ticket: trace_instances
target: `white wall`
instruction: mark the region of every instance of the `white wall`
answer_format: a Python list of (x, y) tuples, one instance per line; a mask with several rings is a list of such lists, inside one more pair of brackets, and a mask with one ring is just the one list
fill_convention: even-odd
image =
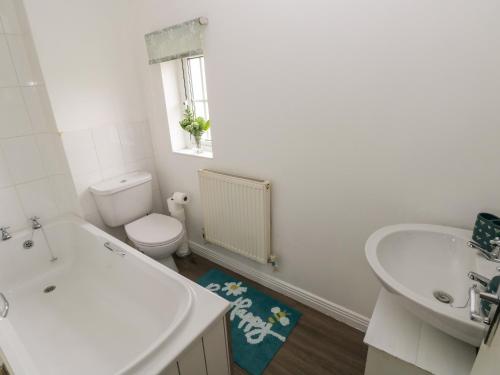
[(0, 226), (9, 226), (14, 230), (27, 226), (29, 217), (36, 215), (46, 220), (67, 212), (78, 212), (76, 197), (60, 137), (55, 126), (43, 79), (40, 72), (28, 26), (20, 2), (16, 0), (0, 0)]
[[(497, 42), (500, 34), (498, 1), (469, 2), (452, 0), (312, 1), (134, 0), (131, 41), (136, 49), (138, 67), (142, 70), (162, 192), (166, 195), (177, 190), (189, 192), (193, 198), (188, 210), (191, 236), (199, 243), (202, 224), (196, 169), (207, 168), (267, 179), (273, 181), (273, 247), (280, 259), (280, 270), (275, 276), (367, 316), (371, 314), (379, 286), (369, 269), (364, 254), (364, 244), (369, 234), (381, 226), (403, 222), (424, 222), (471, 228), (477, 212), (484, 210), (500, 214), (500, 172), (498, 167), (500, 56)], [(212, 120), (215, 158), (211, 160), (172, 154), (162, 96), (160, 72), (158, 66), (148, 67), (142, 34), (197, 17), (209, 17), (205, 41), (206, 70)]]
[[(295, 1), (107, 0), (25, 0), (41, 63), (58, 126), (62, 130), (71, 167), (87, 216), (93, 221), (96, 211), (83, 192), (90, 183), (107, 175), (106, 170), (131, 169), (130, 164), (153, 161), (148, 145), (146, 120), (150, 124), (160, 184), (164, 197), (177, 190), (189, 192), (193, 198), (188, 210), (190, 236), (201, 243), (201, 212), (196, 169), (208, 168), (272, 180), (273, 184), (273, 247), (280, 259), (280, 271), (273, 275), (368, 317), (371, 313), (379, 286), (369, 270), (362, 248), (369, 234), (381, 226), (402, 222), (428, 222), (470, 228), (478, 211), (500, 212), (498, 166), (500, 59), (497, 43), (500, 33), (498, 1), (490, 0), (480, 2), (415, 0)], [(206, 68), (214, 143), (214, 160), (172, 154), (159, 65), (148, 67), (143, 34), (202, 15), (209, 18), (205, 41)], [(272, 273), (269, 268), (239, 259), (253, 267)], [(120, 136), (120, 129), (129, 129), (129, 136)], [(132, 153), (133, 162), (124, 159)]]
[[(121, 229), (113, 230), (106, 228), (97, 210), (95, 202), (88, 189), (92, 183), (121, 174), (137, 170), (147, 170), (155, 174), (153, 150), (138, 73), (125, 36), (125, 17), (128, 2), (117, 0), (68, 1), (64, 0), (41, 1), (37, 0), (24, 0), (25, 5), (33, 32), (43, 74), (47, 82), (49, 94), (58, 128), (62, 133), (64, 146), (85, 219), (123, 239), (125, 234)], [(155, 211), (161, 211), (163, 207), (160, 197), (159, 187), (155, 176), (154, 183)]]

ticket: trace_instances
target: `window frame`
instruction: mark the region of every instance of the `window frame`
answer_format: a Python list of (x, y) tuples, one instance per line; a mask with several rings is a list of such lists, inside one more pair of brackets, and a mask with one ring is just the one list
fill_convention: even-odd
[[(209, 113), (208, 95), (207, 91), (206, 78), (204, 66), (204, 55), (197, 55), (184, 58), (181, 59), (182, 67), (182, 75), (184, 86), (184, 95), (185, 99), (184, 106), (190, 105), (193, 109), (195, 116), (197, 116), (195, 103), (203, 103), (206, 112)], [(203, 99), (194, 100), (191, 67), (188, 60), (197, 59), (201, 59), (200, 64), (200, 71), (202, 91)], [(203, 134), (201, 142), (203, 150), (212, 151), (212, 144), (211, 129), (210, 129)]]

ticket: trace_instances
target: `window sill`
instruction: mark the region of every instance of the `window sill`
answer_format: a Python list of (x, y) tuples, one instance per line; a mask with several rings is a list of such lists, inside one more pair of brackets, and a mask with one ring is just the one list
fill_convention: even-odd
[(210, 151), (203, 150), (202, 153), (197, 153), (192, 149), (180, 149), (178, 150), (173, 150), (174, 153), (190, 156), (198, 157), (203, 158), (213, 159), (213, 153)]

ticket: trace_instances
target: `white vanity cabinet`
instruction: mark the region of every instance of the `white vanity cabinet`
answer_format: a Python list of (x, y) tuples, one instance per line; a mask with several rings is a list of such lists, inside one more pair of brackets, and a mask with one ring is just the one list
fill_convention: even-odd
[(13, 374), (13, 372), (8, 365), (6, 360), (3, 354), (0, 349), (0, 375), (8, 375)]
[(400, 305), (398, 297), (382, 289), (379, 295), (364, 341), (368, 346), (368, 356), (365, 368), (365, 375), (397, 375), (401, 374), (410, 375), (469, 375), (476, 355), (476, 348), (445, 333), (424, 322)]
[(202, 335), (202, 337), (196, 340), (180, 355), (178, 359), (164, 370), (161, 375), (231, 375), (231, 359), (229, 341), (228, 337), (229, 333), (225, 317), (218, 320), (207, 329)]

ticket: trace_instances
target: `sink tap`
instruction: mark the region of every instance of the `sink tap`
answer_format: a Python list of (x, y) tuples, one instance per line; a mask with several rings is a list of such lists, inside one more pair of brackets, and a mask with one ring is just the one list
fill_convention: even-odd
[(477, 250), (481, 256), (485, 258), (490, 261), (497, 262), (495, 263), (500, 263), (499, 252), (500, 254), (500, 237), (499, 239), (498, 237), (493, 240), (489, 241), (492, 246), (494, 248), (490, 251), (484, 249), (478, 244), (472, 241), (468, 241), (467, 245), (472, 248)]
[(39, 229), (43, 226), (38, 221), (40, 218), (36, 216), (34, 216), (29, 219), (32, 223), (32, 229), (35, 230)]
[(491, 246), (492, 246), (493, 250), (491, 251), (497, 251), (497, 253), (500, 252), (500, 239), (499, 237), (495, 237), (494, 239), (489, 241)]
[(5, 241), (11, 238), (12, 237), (10, 233), (9, 234), (7, 230), (11, 227), (6, 226), (8, 227), (0, 227), (0, 229), (1, 233), (2, 241)]
[(472, 271), (467, 274), (467, 275), (471, 280), (476, 281), (482, 285), (482, 286), (486, 287), (489, 285), (490, 281), (491, 280), (475, 272)]

